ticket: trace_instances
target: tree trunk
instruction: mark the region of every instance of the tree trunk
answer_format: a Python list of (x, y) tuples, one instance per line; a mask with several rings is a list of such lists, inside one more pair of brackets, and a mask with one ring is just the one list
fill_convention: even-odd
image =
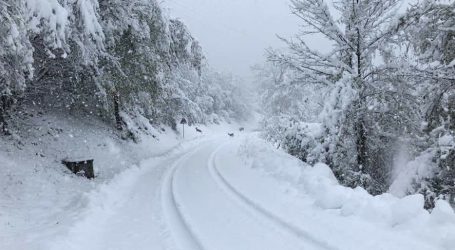
[(114, 100), (114, 112), (116, 124), (117, 131), (118, 130), (120, 131), (123, 130), (123, 121), (120, 115), (120, 94), (116, 91), (115, 90), (113, 98)]
[(7, 96), (4, 95), (0, 97), (0, 128), (2, 133), (5, 134), (9, 134), (8, 126), (7, 122), (8, 114), (9, 109), (11, 105), (10, 104), (11, 101), (10, 100)]
[(6, 111), (2, 108), (0, 108), (0, 128), (3, 134), (4, 133), (7, 123), (6, 125), (5, 113)]
[(367, 160), (368, 155), (367, 150), (367, 139), (365, 119), (365, 114), (364, 110), (366, 105), (365, 102), (364, 91), (364, 87), (362, 84), (360, 76), (356, 81), (359, 87), (359, 98), (355, 107), (355, 117), (354, 124), (356, 143), (357, 159), (357, 163), (361, 172), (363, 173), (368, 170), (366, 170), (368, 159)]
[(453, 131), (455, 131), (455, 94), (451, 95), (450, 95), (448, 99), (448, 109), (449, 129)]
[(357, 160), (357, 165), (358, 163), (361, 172), (364, 172), (367, 162), (367, 139), (364, 122), (363, 118), (358, 118), (355, 125), (356, 134)]
[[(355, 54), (357, 62), (357, 76), (356, 78), (357, 88), (359, 91), (359, 95), (358, 106), (355, 111), (356, 113), (356, 121), (355, 128), (357, 135), (357, 139), (356, 143), (357, 149), (357, 162), (359, 166), (361, 172), (364, 172), (367, 162), (367, 147), (366, 145), (367, 141), (367, 137), (365, 127), (364, 115), (362, 111), (366, 105), (365, 103), (364, 92), (364, 85), (362, 73), (362, 63), (361, 42), (362, 36), (361, 38), (360, 30), (357, 26), (356, 30), (357, 34), (356, 41), (356, 50)], [(357, 0), (357, 4), (359, 4), (359, 0)]]

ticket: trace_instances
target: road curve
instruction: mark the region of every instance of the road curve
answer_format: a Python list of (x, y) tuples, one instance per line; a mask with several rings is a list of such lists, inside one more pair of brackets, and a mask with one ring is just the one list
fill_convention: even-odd
[[(257, 203), (252, 199), (243, 194), (221, 174), (219, 168), (216, 163), (216, 157), (219, 152), (224, 148), (221, 146), (215, 151), (211, 154), (209, 161), (209, 170), (212, 177), (218, 184), (232, 199), (263, 218), (276, 226), (282, 229), (284, 233), (288, 233), (293, 235), (299, 238), (311, 245), (311, 249), (317, 249), (338, 250), (338, 248), (331, 246), (324, 241), (320, 240), (314, 236), (310, 233), (304, 230), (286, 222), (282, 219)], [(309, 245), (305, 248), (308, 249)]]
[(185, 154), (178, 159), (176, 161), (171, 167), (169, 171), (165, 177), (162, 187), (162, 203), (164, 215), (173, 234), (175, 240), (181, 248), (192, 250), (204, 250), (204, 249), (201, 243), (191, 230), (191, 228), (186, 219), (183, 215), (179, 205), (176, 199), (175, 192), (175, 183), (174, 179), (176, 170), (183, 162), (194, 154), (195, 150), (193, 150)]
[(263, 209), (257, 206), (232, 188), (216, 171), (214, 163), (214, 158), (218, 152), (222, 151), (222, 145), (230, 141), (223, 139), (217, 139), (200, 146), (176, 161), (170, 170), (165, 180), (162, 192), (164, 210), (169, 227), (178, 246), (183, 250), (194, 250), (198, 249), (205, 250), (252, 250), (256, 249), (267, 250), (299, 250), (303, 249), (307, 250), (332, 249), (286, 224)]

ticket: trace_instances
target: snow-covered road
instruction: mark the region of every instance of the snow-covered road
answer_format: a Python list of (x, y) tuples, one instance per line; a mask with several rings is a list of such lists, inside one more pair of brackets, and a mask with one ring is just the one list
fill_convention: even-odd
[[(272, 151), (267, 151), (263, 145), (256, 146), (248, 145), (241, 141), (246, 138), (230, 138), (226, 136), (220, 136), (197, 141), (175, 153), (143, 162), (140, 167), (127, 171), (93, 193), (89, 194), (89, 204), (76, 224), (71, 226), (66, 235), (59, 235), (50, 242), (46, 242), (41, 249), (66, 249), (121, 250), (125, 249), (184, 250), (235, 250), (342, 249), (350, 250), (359, 249), (414, 249), (445, 249), (440, 246), (432, 245), (423, 233), (420, 240), (405, 227), (391, 227), (386, 223), (372, 221), (355, 215), (347, 217), (340, 214), (343, 209), (325, 209), (317, 205), (318, 199), (305, 192), (300, 192), (298, 187), (291, 183), (296, 183), (302, 178), (299, 172), (303, 165), (289, 156)], [(264, 165), (264, 169), (252, 169), (241, 155), (256, 154), (255, 149), (263, 159), (255, 159), (256, 163)], [(274, 176), (267, 172), (267, 165), (273, 166), (277, 164), (284, 166), (295, 165)], [(324, 179), (315, 173), (314, 179)]]
[(174, 170), (170, 174), (163, 190), (164, 201), (167, 221), (173, 221), (170, 225), (179, 246), (183, 249), (236, 249), (240, 250), (255, 249), (328, 249), (325, 245), (311, 239), (306, 238), (299, 230), (290, 226), (251, 201), (234, 188), (220, 173), (214, 159), (224, 146), (216, 146), (223, 142), (216, 140), (198, 148), (180, 159), (174, 166)]
[(233, 139), (225, 137), (216, 137), (189, 148), (169, 158), (164, 157), (160, 160), (152, 159), (142, 163), (140, 168), (122, 174), (111, 183), (90, 195), (91, 202), (79, 222), (72, 226), (68, 234), (60, 237), (50, 244), (52, 249), (132, 249), (182, 249), (186, 250), (231, 249), (241, 250), (246, 249), (330, 249), (322, 243), (307, 237), (304, 233), (282, 221), (244, 196), (229, 183), (221, 174), (218, 167), (231, 165), (227, 162), (219, 166), (214, 160)]

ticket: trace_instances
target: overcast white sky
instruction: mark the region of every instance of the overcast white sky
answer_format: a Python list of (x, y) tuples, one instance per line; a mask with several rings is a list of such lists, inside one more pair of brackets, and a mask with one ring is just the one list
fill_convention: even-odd
[(186, 23), (192, 33), (200, 42), (211, 66), (219, 71), (230, 72), (243, 77), (249, 77), (251, 73), (250, 66), (264, 61), (264, 50), (269, 47), (283, 47), (283, 43), (277, 38), (276, 34), (287, 37), (296, 33), (298, 28), (298, 20), (290, 14), (289, 0), (163, 0), (164, 5), (168, 8), (171, 17), (177, 17)]
[[(178, 18), (185, 22), (194, 36), (199, 40), (210, 65), (218, 71), (229, 72), (247, 78), (252, 76), (250, 67), (265, 60), (265, 49), (271, 47), (277, 48), (285, 46), (275, 35), (290, 37), (297, 33), (300, 21), (290, 13), (289, 0), (162, 0), (171, 17)], [(311, 47), (325, 51), (331, 45), (320, 37), (314, 37), (307, 40)], [(413, 2), (417, 0), (403, 0), (403, 11), (409, 2)]]

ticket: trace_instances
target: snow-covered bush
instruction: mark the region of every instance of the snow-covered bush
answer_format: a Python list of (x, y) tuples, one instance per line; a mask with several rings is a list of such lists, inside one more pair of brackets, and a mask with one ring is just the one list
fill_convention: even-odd
[[(437, 138), (429, 148), (416, 157), (416, 160), (412, 161), (408, 164), (407, 168), (416, 170), (415, 174), (405, 177), (412, 183), (408, 183), (399, 189), (400, 191), (404, 190), (408, 193), (422, 193), (425, 197), (425, 206), (430, 209), (435, 206), (435, 202), (439, 199), (447, 200), (450, 204), (455, 205), (455, 143), (454, 136), (450, 134), (438, 133), (434, 135), (437, 131), (433, 131), (433, 138)], [(397, 182), (399, 186), (400, 178)]]
[(281, 148), (287, 152), (301, 160), (310, 164), (314, 164), (325, 160), (324, 157), (325, 149), (323, 144), (324, 140), (322, 137), (323, 133), (322, 125), (318, 123), (306, 123), (298, 121), (290, 117), (272, 117), (263, 122), (264, 132), (264, 136), (278, 148)]

